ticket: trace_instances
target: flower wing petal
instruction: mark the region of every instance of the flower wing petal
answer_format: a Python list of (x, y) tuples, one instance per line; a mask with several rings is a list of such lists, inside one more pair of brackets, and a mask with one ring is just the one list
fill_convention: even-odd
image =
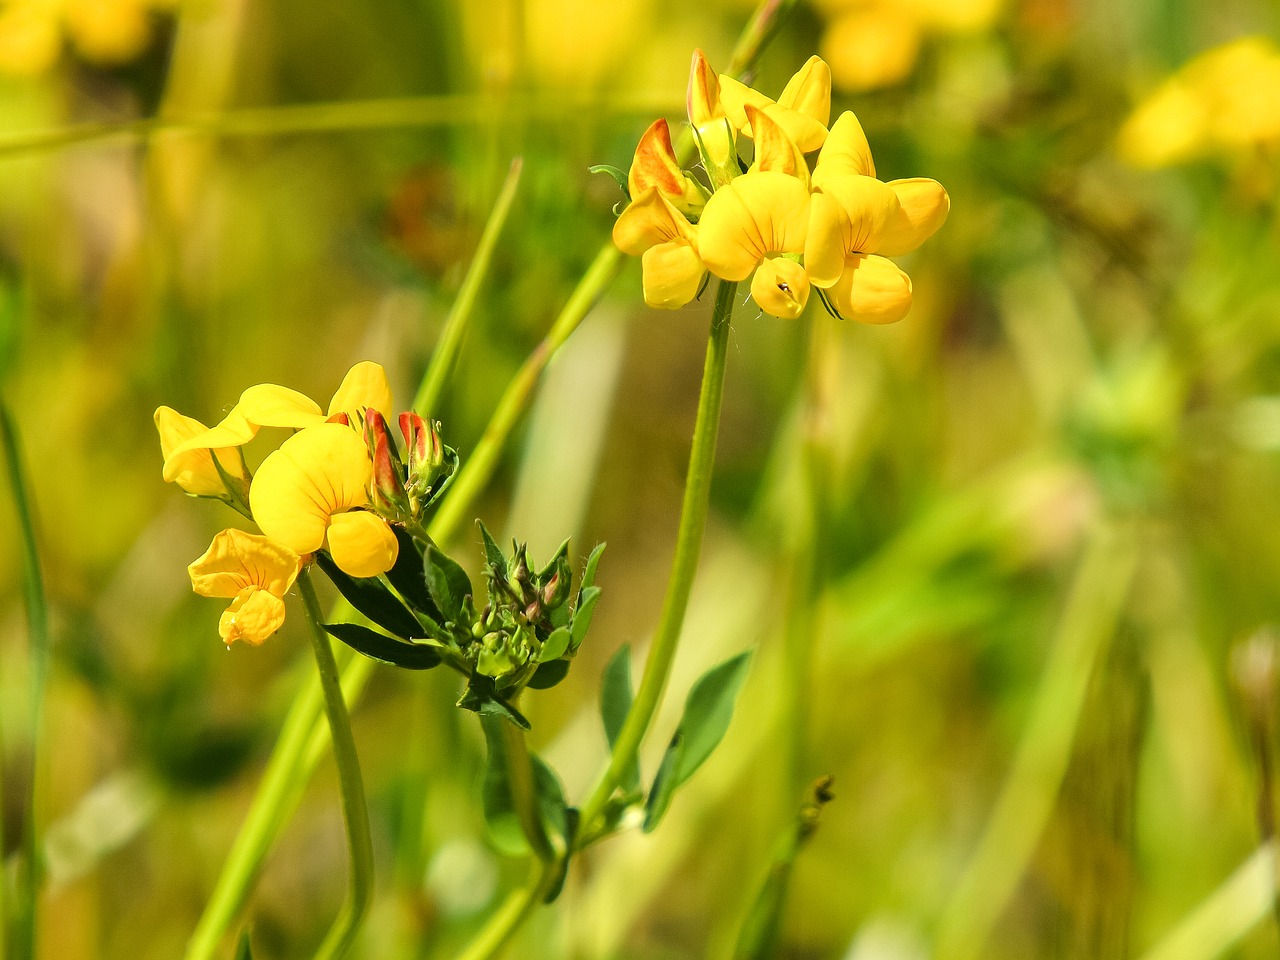
[(874, 251), (882, 256), (898, 256), (914, 250), (940, 228), (949, 213), (950, 200), (946, 190), (935, 180), (923, 178), (890, 181), (888, 185), (896, 195), (899, 202), (898, 210), (888, 224)]
[(684, 241), (670, 241), (653, 246), (644, 252), (642, 259), (642, 278), (645, 301), (649, 306), (662, 309), (676, 309), (688, 303), (696, 296), (706, 270), (694, 246)]
[(346, 573), (355, 577), (372, 577), (389, 570), (394, 564), (398, 554), (398, 541), (386, 521), (369, 511), (358, 510), (334, 515), (328, 531), (328, 547), (335, 564)]
[(810, 293), (810, 282), (803, 267), (791, 259), (779, 257), (766, 258), (756, 270), (751, 282), (751, 293), (756, 302), (766, 313), (785, 319), (796, 319), (802, 314)]
[(694, 235), (691, 226), (682, 214), (654, 187), (650, 187), (634, 198), (615, 223), (612, 234), (615, 245), (627, 255), (640, 256), (653, 245), (683, 238), (692, 242)]
[(818, 159), (813, 176), (815, 187), (821, 187), (827, 175), (857, 175), (875, 177), (875, 168), (869, 144), (864, 131), (855, 114), (845, 110), (831, 128)]
[(351, 367), (330, 402), (327, 413), (330, 417), (338, 413), (361, 413), (366, 409), (372, 409), (390, 417), (393, 407), (393, 399), (384, 368), (380, 364), (370, 361), (361, 361)]
[(325, 419), (318, 405), (309, 398), (297, 391), (275, 384), (268, 383), (251, 386), (243, 392), (232, 413), (237, 413), (253, 426), (282, 427), (299, 429), (321, 422)]
[(896, 322), (906, 316), (910, 309), (912, 297), (911, 280), (891, 261), (882, 257), (854, 254), (847, 259), (844, 273), (828, 294), (839, 312), (847, 319), (870, 324), (886, 324)]
[(244, 477), (242, 460), (234, 450), (199, 448), (176, 451), (190, 439), (209, 433), (208, 429), (199, 421), (181, 414), (166, 405), (155, 410), (154, 419), (160, 439), (162, 455), (165, 459), (162, 475), (166, 481), (177, 483), (183, 490), (192, 495), (217, 497), (226, 494), (225, 485), (213, 462), (215, 452), (224, 471), (232, 477)]
[(808, 228), (809, 210), (809, 192), (805, 184), (795, 177), (773, 171), (760, 171), (742, 175), (719, 189), (708, 202), (698, 226), (698, 247), (701, 258), (711, 272), (722, 279), (737, 281), (746, 279), (766, 255), (779, 252), (803, 253)]
[(221, 616), (219, 623), (219, 634), (228, 645), (237, 640), (242, 640), (256, 646), (262, 643), (280, 629), (285, 617), (285, 606), (280, 598), (265, 590), (250, 585), (235, 596), (232, 602)]
[(777, 100), (778, 105), (814, 119), (825, 128), (829, 120), (832, 80), (830, 68), (819, 56), (813, 55), (790, 80)]

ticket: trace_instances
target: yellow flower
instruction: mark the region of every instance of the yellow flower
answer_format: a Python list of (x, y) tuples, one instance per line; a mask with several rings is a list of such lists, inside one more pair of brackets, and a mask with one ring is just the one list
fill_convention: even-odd
[(700, 49), (695, 49), (687, 92), (687, 115), (694, 132), (707, 171), (715, 187), (726, 182), (738, 173), (735, 135), (720, 98), (720, 85), (717, 75)]
[[(251, 441), (261, 427), (275, 427), (300, 429), (324, 422), (327, 418), (316, 403), (297, 391), (274, 384), (258, 384), (245, 390), (232, 410), (216, 426), (189, 438), (166, 455), (166, 473), (169, 469), (169, 459), (200, 449), (238, 447)], [(359, 414), (371, 407), (386, 415), (391, 414), (392, 398), (384, 369), (378, 363), (362, 360), (350, 369), (329, 404), (328, 418), (340, 413)]]
[(266, 536), (302, 555), (327, 547), (336, 565), (351, 576), (370, 577), (385, 572), (395, 563), (399, 543), (385, 520), (362, 508), (368, 504), (373, 467), (365, 440), (350, 427), (336, 423), (321, 423), (301, 430), (268, 456), (259, 469), (250, 489), (250, 505), (254, 518)]
[(735, 128), (748, 136), (754, 136), (746, 108), (749, 104), (777, 123), (805, 154), (819, 149), (825, 140), (830, 112), (831, 74), (826, 62), (814, 55), (790, 80), (776, 102), (733, 78), (725, 75), (719, 77), (719, 95), (727, 116)]
[(862, 128), (852, 113), (844, 113), (837, 121), (815, 167), (811, 215), (805, 251), (805, 268), (813, 285), (827, 290), (827, 298), (840, 315), (863, 323), (894, 323), (910, 312), (912, 289), (909, 277), (885, 257), (901, 255), (915, 249), (941, 226), (949, 210), (949, 197), (939, 183), (922, 177), (885, 183), (874, 178), (874, 167)]
[(240, 481), (247, 480), (243, 459), (237, 449), (220, 448), (212, 450), (208, 448), (188, 449), (175, 454), (175, 450), (193, 437), (208, 433), (208, 428), (197, 420), (184, 416), (166, 405), (155, 410), (154, 419), (160, 438), (161, 448), (165, 460), (163, 475), (165, 481), (175, 483), (190, 495), (223, 498), (228, 495), (228, 490), (214, 463), (214, 455), (226, 474)]
[(268, 538), (229, 528), (216, 535), (206, 553), (187, 568), (196, 594), (208, 597), (232, 598), (232, 602), (220, 618), (219, 633), (228, 645), (239, 639), (257, 646), (279, 629), (285, 617), (283, 597), (294, 581), (301, 567), (301, 559), (295, 552)]
[(705, 193), (695, 180), (680, 168), (671, 140), (669, 127), (665, 119), (658, 119), (646, 130), (638, 144), (628, 176), (628, 189), (631, 196), (636, 199), (649, 188), (655, 188), (682, 213), (694, 213), (702, 208), (705, 201)]
[(757, 157), (750, 171), (719, 188), (706, 205), (698, 226), (698, 251), (710, 272), (724, 280), (740, 281), (752, 276), (751, 292), (759, 307), (772, 315), (788, 319), (800, 316), (808, 299), (810, 283), (798, 260), (804, 251), (809, 219), (808, 171), (799, 155), (799, 149), (766, 111), (747, 104), (745, 110), (757, 132)]
[(646, 304), (657, 308), (674, 309), (683, 306), (696, 296), (706, 270), (697, 252), (697, 230), (656, 187), (650, 187), (634, 199), (618, 218), (613, 229), (613, 242), (626, 254), (642, 257), (642, 282)]
[(23, 0), (0, 5), (0, 73), (16, 76), (34, 76), (45, 72), (56, 62), (61, 50), (61, 39), (56, 6), (51, 3)]
[(1245, 37), (1210, 50), (1193, 59), (1148, 96), (1133, 112), (1117, 136), (1120, 155), (1135, 166), (1154, 168), (1182, 162), (1205, 155), (1280, 143), (1280, 52), (1271, 41), (1261, 37)]

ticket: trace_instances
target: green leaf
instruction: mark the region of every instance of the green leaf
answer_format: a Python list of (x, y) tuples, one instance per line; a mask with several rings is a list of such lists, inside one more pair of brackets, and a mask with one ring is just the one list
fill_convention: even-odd
[(410, 670), (423, 670), (433, 668), (441, 662), (441, 656), (435, 647), (427, 644), (406, 642), (386, 635), (357, 624), (337, 623), (322, 625), (327, 632), (363, 655), (375, 660)]
[(570, 668), (570, 661), (562, 659), (545, 662), (539, 665), (526, 685), (531, 689), (548, 689), (557, 685), (567, 676)]
[(464, 598), (473, 595), (473, 588), (465, 570), (451, 558), (434, 546), (427, 546), (424, 559), (424, 572), (427, 589), (446, 622), (458, 622), (462, 611)]
[(605, 173), (611, 176), (618, 184), (625, 195), (630, 199), (630, 195), (627, 174), (618, 167), (608, 164), (596, 164), (588, 168), (588, 172), (595, 174), (598, 173)]
[(550, 578), (556, 571), (556, 567), (567, 559), (570, 546), (570, 540), (566, 538), (555, 552), (550, 560), (537, 574), (537, 579), (542, 582)]
[(595, 606), (601, 593), (601, 588), (592, 586), (581, 591), (578, 605), (571, 620), (571, 636), (569, 646), (569, 654), (575, 654), (585, 639), (591, 622)]
[[(629, 645), (623, 645), (609, 662), (603, 673), (600, 697), (600, 709), (606, 735), (610, 748), (614, 748), (632, 704), (633, 694)], [(629, 792), (638, 792), (640, 788), (638, 765), (634, 763), (623, 773), (622, 786)]]
[(414, 614), (377, 578), (357, 578), (344, 573), (323, 550), (315, 554), (316, 563), (353, 607), (373, 622), (395, 636), (407, 639), (423, 636), (426, 631)]
[(506, 558), (481, 520), (477, 519), (477, 524), (482, 535), (484, 550), (487, 564), (503, 577), (507, 576), (507, 563)]
[(387, 578), (410, 606), (435, 622), (441, 621), (443, 617), (431, 597), (424, 580), (422, 553), (416, 541), (403, 528), (392, 526), (400, 547), (395, 564), (386, 574)]
[(587, 559), (582, 577), (580, 592), (594, 585), (595, 576), (600, 560), (602, 554), (606, 546), (606, 543), (599, 543), (591, 552)]
[(466, 709), (484, 716), (495, 716), (504, 718), (524, 730), (532, 729), (529, 721), (515, 708), (497, 695), (492, 679), (479, 674), (473, 674), (465, 691), (457, 703), (458, 708)]
[(686, 701), (683, 715), (665, 754), (648, 798), (644, 828), (647, 833), (654, 828), (665, 813), (676, 790), (689, 780), (720, 743), (730, 724), (737, 695), (747, 675), (751, 653), (743, 652), (712, 668), (695, 683)]
[[(508, 775), (510, 764), (504, 732), (497, 723), (485, 721), (482, 725), (487, 743), (487, 762), (482, 788), (482, 808), (491, 839), (500, 852), (513, 856), (525, 855), (531, 851), (517, 813)], [(529, 756), (539, 817), (548, 835), (566, 839), (571, 824), (562, 786), (556, 772), (538, 755), (530, 752)]]
[(235, 956), (235, 960), (253, 960), (253, 956), (249, 931), (246, 927), (241, 933), (236, 950)]
[(537, 754), (530, 752), (530, 758), (533, 768), (539, 808), (544, 826), (550, 836), (565, 838), (567, 829), (567, 804), (564, 797), (563, 788), (558, 776), (552, 767)]
[[(558, 859), (556, 866), (557, 871), (553, 880), (549, 883), (548, 890), (543, 899), (543, 904), (551, 904), (560, 896), (567, 878), (570, 856), (564, 856)], [(580, 824), (580, 811), (574, 807), (566, 807), (565, 814), (564, 845), (566, 850), (572, 850)]]
[(567, 651), (571, 636), (570, 630), (563, 626), (553, 630), (544, 643), (539, 659), (541, 664), (560, 659)]

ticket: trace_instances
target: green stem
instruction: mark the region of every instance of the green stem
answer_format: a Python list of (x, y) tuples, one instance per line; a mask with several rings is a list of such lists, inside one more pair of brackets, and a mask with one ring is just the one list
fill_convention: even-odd
[(464, 335), (474, 311), (474, 306), (487, 274), (498, 238), (505, 223), (517, 190), (523, 166), (523, 160), (518, 157), (512, 162), (502, 188), (488, 219), (470, 266), (448, 315), (411, 409), (427, 417), (436, 407), (445, 382), (452, 370)]
[[(25, 818), (23, 850), (16, 891), (13, 949), (16, 960), (35, 958), (40, 868), (36, 798), (45, 688), (50, 654), (50, 639), (46, 596), (34, 526), (33, 511), (21, 459), (17, 431), (7, 406), (0, 401), (0, 441), (3, 445), (15, 510), (18, 519), (22, 562), (23, 589), (31, 655), (30, 678), (29, 748), (31, 753), (28, 796), (24, 798)], [(0, 938), (3, 934), (3, 914), (0, 914)]]
[(299, 573), (298, 584), (311, 630), (312, 641), (339, 777), (341, 799), (350, 863), (348, 897), (315, 956), (319, 960), (342, 960), (354, 941), (371, 899), (373, 879), (373, 857), (367, 806), (356, 748), (329, 637), (323, 629), (322, 613), (308, 570)]
[(541, 902), (555, 874), (554, 864), (534, 858), (530, 879), (525, 885), (513, 891), (494, 914), (489, 919), (480, 933), (457, 958), (457, 960), (491, 960), (503, 951), (513, 936)]
[(1104, 655), (1120, 616), (1137, 560), (1136, 533), (1128, 521), (1103, 522), (1091, 535), (1079, 565), (1024, 729), (1005, 782), (976, 851), (959, 880), (940, 925), (936, 954), (940, 960), (966, 960), (983, 955), (985, 943), (1013, 894), (1043, 832), (1065, 776), (1090, 678)]
[(595, 823), (629, 767), (636, 761), (638, 752), (663, 695), (674, 659), (696, 570), (707, 516), (724, 382), (724, 376), (731, 317), (737, 288), (736, 282), (720, 281), (712, 319), (673, 563), (659, 623), (647, 657), (643, 676), (612, 753), (608, 767), (581, 810), (582, 833), (592, 835)]

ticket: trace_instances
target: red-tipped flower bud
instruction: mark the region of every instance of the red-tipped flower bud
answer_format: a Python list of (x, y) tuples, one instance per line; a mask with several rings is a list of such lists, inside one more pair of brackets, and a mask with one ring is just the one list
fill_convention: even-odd
[(399, 415), (399, 425), (406, 444), (408, 488), (412, 496), (419, 497), (425, 495), (445, 472), (445, 459), (444, 446), (435, 423), (427, 420), (413, 412), (404, 412)]
[(365, 415), (365, 435), (373, 465), (371, 499), (376, 512), (393, 519), (409, 518), (410, 513), (409, 499), (401, 476), (402, 470), (385, 418), (376, 410), (368, 408)]

